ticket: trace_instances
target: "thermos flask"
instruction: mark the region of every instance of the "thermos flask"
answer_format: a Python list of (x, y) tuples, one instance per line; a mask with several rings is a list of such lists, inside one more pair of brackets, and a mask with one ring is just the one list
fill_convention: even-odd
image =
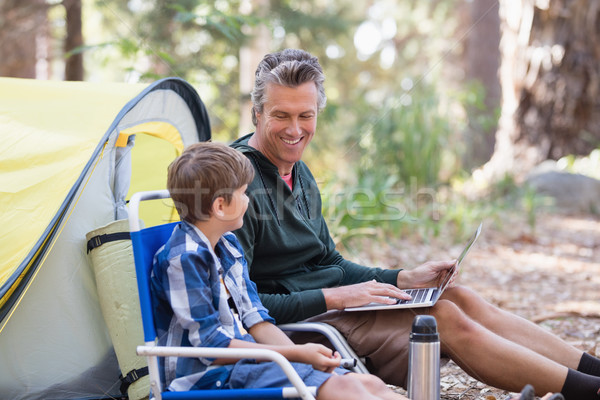
[(425, 315), (417, 315), (413, 321), (411, 334), (409, 340), (409, 352), (408, 383), (407, 387), (408, 393), (408, 397), (412, 400), (440, 400), (440, 344), (436, 321), (433, 316)]

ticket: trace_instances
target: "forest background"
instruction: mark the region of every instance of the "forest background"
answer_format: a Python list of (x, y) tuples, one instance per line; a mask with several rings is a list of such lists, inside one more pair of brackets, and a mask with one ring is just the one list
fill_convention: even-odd
[[(253, 130), (249, 109), (254, 70), (264, 54), (287, 47), (302, 48), (318, 56), (326, 75), (327, 106), (319, 118), (318, 130), (305, 158), (318, 179), (323, 195), (324, 214), (336, 243), (348, 257), (365, 264), (391, 267), (416, 265), (429, 259), (455, 256), (461, 242), (483, 220), (484, 233), (461, 279), (494, 303), (540, 323), (595, 355), (600, 333), (600, 98), (600, 3), (595, 0), (215, 0), (0, 0), (0, 76), (42, 79), (105, 82), (150, 82), (163, 77), (178, 76), (193, 84), (209, 110), (214, 140), (228, 142)], [(443, 398), (474, 398), (496, 392), (461, 374), (449, 366)], [(547, 182), (550, 192), (532, 184), (532, 177), (558, 172), (560, 179)], [(561, 282), (576, 299), (568, 302), (550, 290)], [(545, 283), (534, 300), (530, 293), (533, 284)]]
[(532, 0), (510, 1), (486, 0), (435, 0), (420, 2), (397, 0), (350, 1), (342, 0), (243, 0), (223, 1), (180, 0), (3, 0), (0, 6), (0, 76), (66, 80), (146, 82), (168, 76), (183, 77), (195, 87), (208, 107), (215, 140), (228, 141), (251, 131), (249, 96), (255, 67), (264, 54), (287, 47), (303, 48), (318, 56), (326, 73), (327, 108), (319, 118), (319, 130), (307, 159), (323, 187), (325, 213), (337, 242), (343, 243), (352, 236), (385, 232), (398, 235), (415, 232), (424, 237), (440, 235), (441, 229), (459, 239), (479, 220), (495, 215), (502, 208), (520, 209), (533, 228), (537, 210), (548, 201), (522, 183), (534, 167), (546, 159), (559, 160), (558, 168), (592, 176), (600, 174), (600, 108), (597, 93), (600, 86), (598, 2), (588, 0)]

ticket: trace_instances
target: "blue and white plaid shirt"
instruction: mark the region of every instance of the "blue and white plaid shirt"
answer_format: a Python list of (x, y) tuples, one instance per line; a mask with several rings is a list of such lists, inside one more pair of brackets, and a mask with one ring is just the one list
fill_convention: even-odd
[[(214, 251), (205, 235), (193, 225), (183, 221), (175, 227), (171, 237), (155, 256), (151, 280), (152, 296), (158, 344), (163, 346), (228, 347), (232, 338), (253, 341), (251, 335), (244, 335), (239, 329), (221, 284), (221, 277), (238, 311), (240, 320), (246, 330), (263, 321), (275, 323), (259, 300), (255, 284), (250, 280), (242, 249), (234, 234), (227, 233), (221, 237)], [(226, 382), (233, 365), (212, 365), (213, 359), (203, 358), (166, 357), (160, 359), (159, 366), (162, 382), (169, 390), (182, 391), (204, 388), (218, 388)]]

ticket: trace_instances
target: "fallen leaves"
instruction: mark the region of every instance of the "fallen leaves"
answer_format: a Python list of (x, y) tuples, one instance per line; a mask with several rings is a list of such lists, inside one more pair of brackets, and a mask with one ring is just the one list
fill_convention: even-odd
[[(490, 221), (484, 221), (483, 233), (463, 264), (458, 283), (471, 287), (493, 304), (530, 320), (551, 331), (572, 345), (593, 355), (600, 355), (600, 216), (566, 216), (547, 214), (538, 216), (534, 233), (525, 219), (515, 215), (507, 215), (502, 226), (496, 226)], [(421, 243), (412, 238), (394, 239), (381, 246), (358, 246), (370, 250), (354, 253), (354, 259), (366, 265), (415, 266), (429, 260), (455, 258), (461, 247), (460, 243), (449, 243), (443, 234), (425, 243)], [(510, 393), (486, 385), (467, 375), (454, 362), (449, 362), (442, 369), (441, 387), (443, 400), (504, 400)]]

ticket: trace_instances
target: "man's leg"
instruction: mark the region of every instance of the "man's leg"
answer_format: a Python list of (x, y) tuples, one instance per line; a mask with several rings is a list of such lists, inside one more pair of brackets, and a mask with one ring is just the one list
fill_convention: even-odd
[(597, 399), (600, 394), (600, 378), (575, 371), (522, 345), (501, 336), (472, 319), (455, 303), (446, 299), (440, 301), (431, 309), (438, 322), (442, 352), (447, 354), (470, 375), (490, 385), (512, 391), (516, 391), (527, 383), (534, 385), (539, 395), (549, 392), (562, 392), (568, 400)]
[(350, 374), (340, 376), (333, 376), (329, 379), (319, 388), (318, 393), (317, 400), (342, 399), (355, 400), (409, 400), (405, 397), (389, 389), (381, 380), (372, 375)]
[(498, 335), (473, 320), (454, 303), (447, 300), (441, 300), (433, 307), (432, 312), (438, 323), (442, 352), (449, 355), (460, 367), (472, 376), (490, 385), (512, 391), (517, 392), (528, 383), (533, 385), (536, 389), (543, 393), (560, 391), (567, 375), (567, 368), (537, 353)]
[(406, 397), (392, 391), (382, 380), (374, 375), (368, 374), (354, 374), (347, 374), (352, 375), (355, 379), (359, 380), (370, 393), (382, 399), (387, 400), (408, 400)]
[(584, 352), (570, 345), (548, 331), (529, 321), (512, 313), (502, 310), (490, 304), (473, 291), (465, 287), (458, 286), (454, 288), (447, 290), (442, 298), (452, 301), (472, 319), (498, 335), (502, 337), (536, 352), (569, 368), (577, 369), (583, 353)]
[(442, 350), (467, 372), (476, 378), (491, 385), (516, 392), (527, 383), (533, 383), (540, 395), (550, 392), (563, 392), (568, 400), (593, 398), (600, 387), (600, 378), (578, 373), (540, 354), (501, 336), (477, 322), (464, 312), (457, 304), (447, 300), (441, 300), (432, 308), (381, 311), (364, 313), (358, 312), (330, 312), (310, 319), (313, 321), (327, 322), (336, 327), (347, 339), (358, 355), (368, 357), (368, 369), (387, 383), (405, 387), (408, 356), (408, 338), (414, 316), (419, 313), (432, 314), (437, 318), (440, 331)]

